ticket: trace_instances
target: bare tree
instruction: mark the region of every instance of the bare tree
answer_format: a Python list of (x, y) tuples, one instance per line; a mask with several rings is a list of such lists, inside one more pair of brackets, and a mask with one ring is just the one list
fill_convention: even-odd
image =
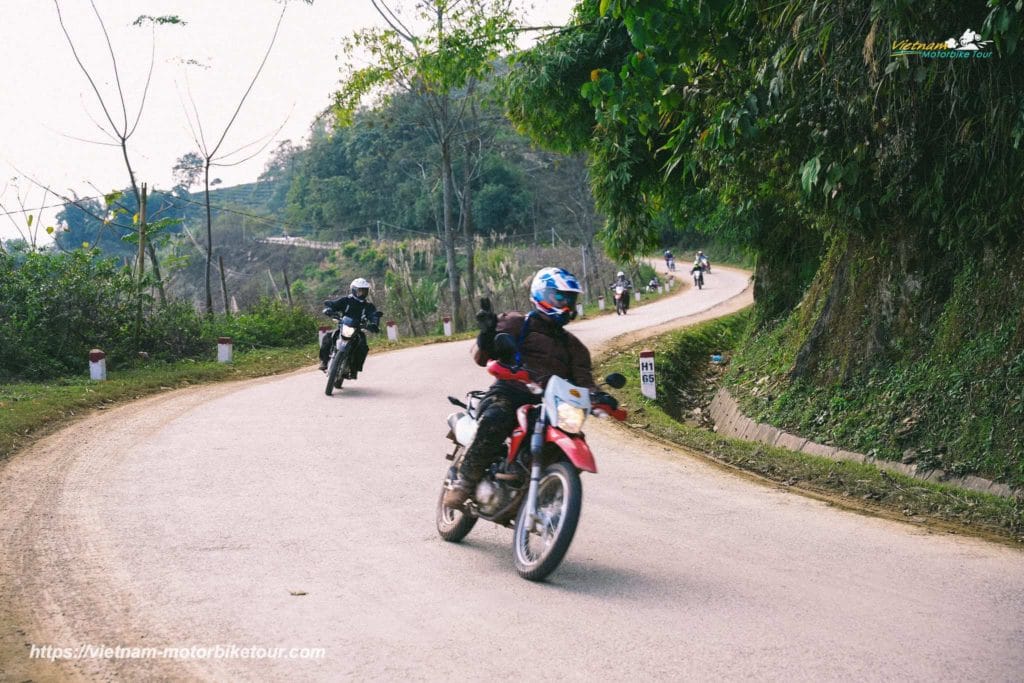
[[(159, 25), (185, 25), (177, 15), (156, 16), (140, 15), (133, 24), (137, 26), (150, 25), (152, 33), (150, 60), (137, 111), (130, 115), (124, 88), (121, 81), (121, 69), (105, 23), (93, 0), (88, 0), (101, 29), (110, 58), (117, 97), (113, 106), (102, 94), (93, 75), (83, 62), (64, 20), (59, 1), (54, 0), (58, 21), (76, 62), (87, 80), (100, 106), (103, 116), (103, 121), (92, 121), (107, 140), (96, 143), (119, 147), (129, 178), (130, 184), (137, 206), (142, 207), (142, 196), (128, 150), (129, 141), (136, 131), (141, 120), (152, 79), (156, 45), (155, 28)], [(165, 294), (157, 254), (151, 242), (146, 242), (146, 225), (144, 221), (136, 226), (140, 242), (140, 250), (144, 248), (149, 255), (161, 300), (165, 302)]]
[[(216, 139), (207, 140), (198, 109), (189, 89), (187, 88), (191, 110), (186, 105), (184, 108), (193, 141), (198, 151), (197, 157), (202, 163), (206, 228), (205, 307), (207, 315), (213, 315), (213, 306), (211, 279), (212, 261), (214, 252), (212, 234), (212, 215), (210, 199), (210, 167), (236, 166), (247, 161), (263, 152), (283, 126), (284, 122), (272, 133), (227, 152), (221, 153), (223, 145), (241, 110), (264, 68), (276, 41), (288, 4), (284, 3), (275, 25), (273, 33), (260, 63), (246, 89), (241, 96), (234, 111)], [(227, 313), (227, 293), (225, 288), (225, 309)]]

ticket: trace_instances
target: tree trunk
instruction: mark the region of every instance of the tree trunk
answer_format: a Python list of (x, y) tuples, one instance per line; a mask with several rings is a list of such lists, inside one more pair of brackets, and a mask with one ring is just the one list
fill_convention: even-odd
[(211, 280), (212, 255), (212, 222), (209, 187), (209, 159), (207, 159), (204, 170), (204, 186), (206, 217), (207, 239), (207, 248), (205, 270), (205, 303), (207, 315), (213, 315), (213, 310)]
[(145, 265), (146, 215), (148, 193), (146, 184), (142, 182), (139, 200), (138, 218), (139, 228), (138, 234), (139, 240), (137, 263), (137, 281), (135, 327), (135, 347), (139, 347), (141, 335), (142, 311), (142, 292)]
[(160, 270), (158, 257), (152, 240), (148, 240), (146, 247), (153, 270), (153, 274), (155, 279), (160, 302), (161, 306), (166, 305), (166, 293)]
[(476, 295), (475, 258), (475, 227), (473, 222), (472, 197), (471, 149), (468, 143), (465, 148), (465, 156), (463, 174), (462, 208), (461, 214), (467, 253), (467, 297), (472, 308)]
[(219, 263), (220, 276), (222, 287), (223, 301), (225, 316), (229, 318), (231, 314), (230, 310), (228, 291), (227, 289), (225, 271), (223, 257), (219, 255), (218, 257)]
[(458, 268), (452, 210), (452, 168), (450, 144), (446, 137), (441, 140), (442, 156), (443, 217), (444, 237), (444, 243), (446, 255), (446, 262), (452, 306), (452, 313), (455, 331), (463, 330), (461, 311), (460, 275)]
[(283, 268), (283, 275), (285, 286), (286, 293), (289, 307), (294, 307), (291, 291), (289, 278), (287, 274), (287, 270)]

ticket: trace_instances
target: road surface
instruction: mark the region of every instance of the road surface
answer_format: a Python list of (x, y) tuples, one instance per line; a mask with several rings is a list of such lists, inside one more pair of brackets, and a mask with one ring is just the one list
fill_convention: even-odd
[[(469, 361), (469, 342), (459, 342), (370, 355), (362, 378), (328, 399), (315, 368), (257, 381), (199, 387), (150, 398), (85, 419), (13, 458), (0, 471), (0, 679), (13, 680), (144, 678), (226, 680), (521, 679), (1023, 680), (1024, 664), (1024, 552), (838, 510), (819, 502), (728, 474), (699, 460), (594, 420), (586, 427), (601, 473), (583, 477), (584, 505), (579, 529), (563, 566), (543, 585), (519, 580), (511, 564), (510, 531), (480, 522), (462, 545), (444, 544), (434, 530), (434, 509), (445, 464), (447, 396), (487, 385), (487, 375)], [(664, 328), (730, 299), (734, 306), (750, 298), (745, 275), (718, 268), (706, 287), (617, 315), (574, 322), (571, 328), (593, 347), (640, 328)], [(162, 658), (75, 657), (80, 647), (185, 648), (189, 657)], [(241, 658), (250, 646), (311, 658)]]

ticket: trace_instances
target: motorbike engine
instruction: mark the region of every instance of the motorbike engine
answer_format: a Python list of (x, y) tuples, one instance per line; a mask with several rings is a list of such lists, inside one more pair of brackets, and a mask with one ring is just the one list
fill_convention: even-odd
[(492, 515), (498, 512), (509, 503), (512, 493), (504, 484), (489, 477), (484, 477), (477, 486), (474, 497), (480, 511), (484, 515)]

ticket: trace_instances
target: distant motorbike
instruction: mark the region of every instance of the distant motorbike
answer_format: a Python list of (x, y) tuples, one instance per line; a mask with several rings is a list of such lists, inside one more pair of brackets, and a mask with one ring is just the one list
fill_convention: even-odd
[[(448, 416), (449, 438), (454, 444), (454, 451), (446, 456), (451, 462), (436, 509), (436, 523), (439, 535), (448, 542), (460, 542), (480, 519), (513, 528), (513, 561), (518, 574), (525, 579), (539, 581), (555, 570), (565, 556), (578, 524), (582, 500), (581, 472), (597, 472), (593, 455), (581, 430), (588, 414), (625, 420), (626, 412), (608, 404), (592, 402), (590, 392), (554, 375), (548, 381), (539, 405), (522, 405), (517, 414), (517, 425), (510, 436), (507, 457), (488, 470), (463, 508), (453, 509), (444, 505), (444, 493), (454, 478), (476, 433), (478, 403), (486, 392), (474, 391), (467, 394), (467, 402), (449, 396), (449, 402), (463, 409)], [(526, 370), (492, 359), (486, 369), (496, 379), (520, 383), (536, 395), (541, 392)], [(612, 388), (624, 387), (625, 377), (615, 373), (604, 380)], [(497, 335), (496, 345), (515, 345), (508, 335)]]
[(694, 280), (694, 284), (698, 289), (702, 289), (704, 284), (703, 269), (700, 265), (696, 264), (692, 268), (691, 272)]
[(356, 343), (366, 343), (364, 329), (364, 323), (374, 329), (378, 323), (377, 321), (356, 320), (348, 316), (340, 317), (331, 315), (338, 323), (337, 340), (331, 348), (331, 355), (327, 371), (327, 382), (325, 390), (326, 395), (332, 396), (334, 389), (341, 389), (345, 378), (350, 372), (350, 357)]
[(705, 256), (700, 259), (700, 264), (704, 271), (709, 274), (711, 273), (711, 265), (709, 259)]
[(630, 289), (624, 285), (614, 284), (610, 287), (613, 291), (617, 315), (624, 315), (628, 313), (630, 294)]
[(666, 259), (666, 266), (669, 271), (674, 272), (675, 270), (675, 261), (674, 257), (670, 257)]

